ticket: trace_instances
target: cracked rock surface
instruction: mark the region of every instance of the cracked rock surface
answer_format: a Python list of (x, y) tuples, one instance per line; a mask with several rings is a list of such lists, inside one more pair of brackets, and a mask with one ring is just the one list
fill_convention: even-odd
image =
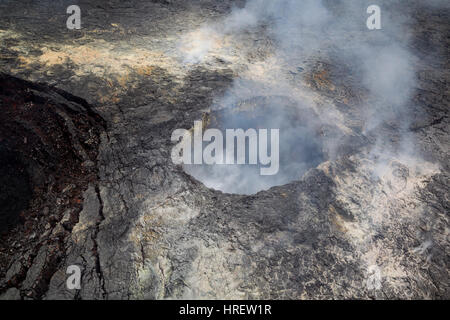
[[(176, 298), (267, 299), (414, 299), (446, 299), (450, 298), (449, 259), (449, 92), (449, 11), (421, 7), (419, 1), (410, 9), (417, 23), (409, 46), (421, 59), (417, 60), (418, 78), (411, 105), (412, 124), (406, 130), (395, 125), (401, 121), (394, 118), (381, 126), (384, 138), (394, 145), (401, 143), (399, 131), (407, 130), (421, 156), (390, 154), (380, 160), (371, 156), (377, 139), (361, 129), (366, 92), (356, 77), (354, 66), (337, 61), (332, 48), (299, 64), (289, 58), (273, 60), (274, 45), (265, 28), (254, 28), (238, 35), (226, 35), (204, 63), (186, 64), (179, 45), (194, 29), (228, 14), (233, 5), (243, 6), (244, 1), (78, 1), (83, 13), (83, 29), (75, 31), (65, 29), (66, 9), (61, 2), (8, 1), (0, 3), (0, 103), (0, 162), (11, 187), (2, 192), (0, 199), (9, 210), (1, 213), (0, 274), (0, 299), (172, 299)], [(234, 81), (241, 76), (253, 80), (264, 75), (270, 81), (284, 81), (294, 89), (282, 94), (308, 101), (308, 111), (322, 121), (317, 130), (325, 137), (339, 138), (338, 151), (324, 143), (325, 161), (291, 183), (250, 195), (227, 194), (206, 187), (171, 162), (171, 133), (178, 128), (190, 129), (195, 121), (209, 114), (217, 97), (242, 90)], [(81, 290), (68, 290), (66, 284), (68, 265), (81, 266)], [(22, 206), (8, 201), (7, 194), (19, 195)], [(266, 96), (280, 95), (267, 89)], [(442, 57), (431, 61), (432, 53)], [(253, 96), (249, 91), (242, 101)], [(357, 30), (352, 36), (361, 37)]]

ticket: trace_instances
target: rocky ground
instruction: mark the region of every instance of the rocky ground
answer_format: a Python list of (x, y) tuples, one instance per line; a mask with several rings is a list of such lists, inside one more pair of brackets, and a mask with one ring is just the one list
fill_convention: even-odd
[[(201, 25), (218, 21), (229, 14), (233, 5), (243, 7), (246, 1), (178, 1), (76, 1), (82, 10), (82, 30), (67, 30), (67, 1), (0, 1), (0, 99), (2, 108), (0, 134), (1, 192), (0, 299), (170, 299), (183, 298), (264, 299), (373, 299), (446, 299), (450, 298), (448, 221), (450, 173), (449, 160), (449, 10), (414, 2), (402, 12), (411, 17), (409, 38), (402, 44), (416, 55), (417, 79), (406, 112), (382, 121), (375, 132), (362, 129), (371, 97), (358, 77), (358, 69), (349, 61), (342, 61), (332, 38), (336, 36), (331, 29), (320, 53), (296, 59), (276, 53), (277, 43), (270, 34), (270, 24), (215, 38), (207, 59), (194, 63), (185, 60), (192, 52), (189, 46)], [(264, 80), (259, 96), (283, 96), (305, 102), (304, 110), (320, 120), (317, 129), (323, 140), (325, 161), (293, 182), (251, 195), (226, 194), (206, 187), (170, 161), (172, 131), (177, 128), (191, 128), (195, 120), (202, 119), (224, 95), (236, 95), (242, 102), (256, 95), (235, 79)], [(75, 264), (82, 268), (81, 290), (66, 289), (66, 267)], [(381, 148), (400, 150), (406, 135), (415, 152), (378, 152), (382, 135)], [(366, 30), (355, 30), (344, 35), (349, 39), (365, 36)], [(406, 127), (401, 125), (406, 113), (411, 120)]]

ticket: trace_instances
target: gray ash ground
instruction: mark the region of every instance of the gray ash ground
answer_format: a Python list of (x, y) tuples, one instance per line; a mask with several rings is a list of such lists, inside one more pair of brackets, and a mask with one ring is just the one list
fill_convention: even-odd
[[(7, 163), (7, 187), (2, 186), (2, 233), (0, 247), (0, 299), (165, 299), (178, 298), (373, 299), (446, 299), (450, 298), (448, 217), (449, 213), (449, 33), (449, 8), (413, 0), (405, 8), (399, 0), (385, 6), (399, 13), (399, 21), (406, 17), (407, 36), (389, 39), (417, 57), (411, 63), (417, 77), (405, 101), (405, 108), (398, 110), (371, 95), (357, 56), (352, 56), (355, 40), (377, 45), (387, 41), (378, 33), (368, 35), (363, 20), (360, 28), (343, 30), (328, 28), (305, 30), (305, 37), (320, 29), (320, 48), (310, 55), (310, 46), (299, 44), (294, 51), (278, 51), (284, 44), (274, 38), (274, 26), (267, 23), (229, 34), (219, 34), (200, 27), (217, 23), (229, 15), (234, 5), (243, 8), (246, 1), (151, 1), (77, 1), (82, 10), (82, 30), (67, 30), (65, 1), (1, 1), (0, 6), (0, 39), (1, 103), (0, 125), (1, 163)], [(321, 151), (304, 174), (299, 172), (290, 182), (250, 195), (228, 194), (209, 188), (171, 162), (171, 133), (178, 128), (190, 129), (195, 121), (214, 114), (225, 100), (246, 101), (259, 97), (283, 96), (306, 105), (319, 123), (311, 129)], [(75, 264), (82, 268), (81, 290), (66, 289), (66, 267)], [(339, 15), (347, 13), (340, 2), (322, 1)], [(367, 115), (390, 114), (367, 129)], [(23, 189), (15, 205), (6, 195)], [(211, 49), (204, 54), (204, 43)], [(381, 104), (385, 109), (369, 108)]]

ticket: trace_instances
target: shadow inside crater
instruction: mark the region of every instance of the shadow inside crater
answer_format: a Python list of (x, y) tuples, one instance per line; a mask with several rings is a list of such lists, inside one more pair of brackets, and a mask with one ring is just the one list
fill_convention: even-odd
[(32, 196), (32, 190), (30, 184), (30, 179), (28, 174), (26, 168), (20, 160), (18, 155), (10, 150), (2, 143), (0, 143), (0, 234), (1, 234), (11, 229), (19, 223), (20, 219), (20, 213), (27, 208)]
[[(237, 164), (237, 155), (236, 138), (234, 145), (234, 164), (219, 164), (209, 165), (204, 163), (200, 165), (196, 164), (184, 165), (185, 171), (202, 182), (208, 187), (228, 193), (245, 194), (254, 194), (262, 190), (266, 190), (274, 186), (281, 185), (300, 179), (307, 171), (325, 161), (326, 157), (322, 143), (317, 119), (312, 110), (301, 107), (286, 97), (278, 96), (271, 96), (267, 97), (257, 97), (240, 102), (237, 106), (212, 112), (209, 116), (205, 129), (210, 128), (219, 129), (223, 134), (224, 159), (226, 152), (226, 129), (234, 129), (254, 129), (258, 135), (258, 143), (262, 139), (266, 139), (268, 149), (266, 155), (271, 156), (272, 151), (271, 144), (271, 129), (279, 129), (279, 169), (275, 174), (267, 175), (261, 175), (261, 169), (270, 167), (274, 164), (262, 164), (260, 146), (258, 145), (258, 159), (257, 164), (250, 164), (250, 140), (247, 136), (245, 143), (245, 164)], [(260, 129), (267, 129), (268, 135), (263, 138), (260, 133)], [(203, 142), (203, 149), (210, 143)], [(272, 161), (275, 162), (276, 157), (272, 157)]]

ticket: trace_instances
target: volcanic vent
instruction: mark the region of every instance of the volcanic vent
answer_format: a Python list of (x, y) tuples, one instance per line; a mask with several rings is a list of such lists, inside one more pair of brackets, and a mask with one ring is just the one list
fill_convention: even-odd
[[(202, 182), (208, 187), (228, 193), (247, 194), (253, 194), (262, 190), (266, 190), (274, 186), (285, 184), (295, 180), (299, 180), (308, 169), (313, 168), (325, 160), (325, 156), (321, 140), (319, 123), (312, 110), (305, 108), (289, 98), (282, 96), (258, 96), (238, 103), (234, 106), (214, 111), (206, 117), (204, 123), (205, 129), (210, 128), (218, 129), (225, 134), (223, 143), (225, 155), (227, 145), (225, 135), (226, 129), (242, 129), (246, 131), (253, 128), (257, 133), (260, 129), (265, 129), (269, 132), (273, 129), (279, 129), (279, 168), (275, 174), (261, 175), (261, 169), (275, 164), (261, 164), (261, 154), (256, 165), (249, 162), (250, 152), (250, 139), (246, 136), (245, 147), (245, 164), (237, 164), (237, 150), (236, 143), (234, 143), (234, 164), (190, 164), (184, 166), (186, 172)], [(272, 137), (268, 133), (267, 140), (267, 155), (272, 156), (272, 161), (276, 161), (273, 153), (275, 152), (270, 142)], [(259, 135), (258, 140), (264, 139)]]

